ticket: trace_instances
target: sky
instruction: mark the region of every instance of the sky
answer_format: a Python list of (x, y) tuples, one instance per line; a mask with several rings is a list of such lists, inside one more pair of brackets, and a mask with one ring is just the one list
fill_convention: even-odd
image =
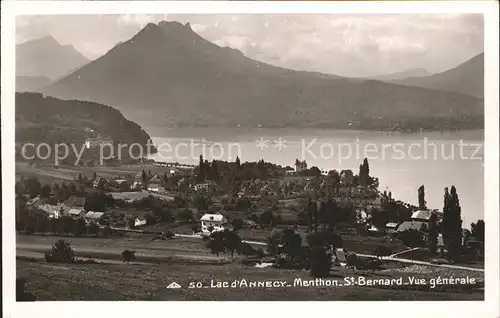
[(353, 77), (374, 76), (419, 68), (423, 68), (433, 73), (445, 71), (484, 51), (484, 30), (482, 14), (432, 14), (420, 15), (397, 14), (389, 15), (371, 14), (277, 15), (254, 14), (224, 15), (181, 15), (177, 14), (153, 15), (135, 15), (65, 15), (21, 16), (16, 19), (16, 43), (50, 35), (63, 45), (71, 44), (87, 58), (96, 60), (119, 42), (128, 40), (149, 22), (170, 21), (189, 22), (193, 30), (208, 40), (222, 46), (228, 46), (240, 50), (248, 57), (275, 65), (294, 69), (315, 71)]

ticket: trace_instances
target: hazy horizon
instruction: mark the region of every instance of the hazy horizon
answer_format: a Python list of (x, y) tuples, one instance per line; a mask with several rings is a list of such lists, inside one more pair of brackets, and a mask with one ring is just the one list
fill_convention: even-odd
[(72, 45), (85, 57), (94, 60), (105, 54), (118, 43), (128, 40), (148, 23), (157, 23), (164, 20), (185, 23), (189, 22), (193, 30), (206, 39), (220, 46), (227, 46), (241, 51), (248, 57), (274, 65), (293, 69), (315, 71), (350, 77), (368, 77), (420, 69), (433, 73), (438, 73), (454, 67), (483, 52), (484, 44), (484, 28), (482, 14), (438, 14), (416, 15), (401, 14), (383, 15), (345, 15), (340, 14), (308, 15), (229, 15), (191, 15), (187, 14), (161, 15), (79, 15), (21, 16), (16, 19), (16, 43), (20, 43), (51, 35), (62, 45)]

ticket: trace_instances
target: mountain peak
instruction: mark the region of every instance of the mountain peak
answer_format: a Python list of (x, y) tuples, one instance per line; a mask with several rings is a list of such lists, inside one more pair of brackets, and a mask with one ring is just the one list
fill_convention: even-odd
[(58, 78), (79, 67), (87, 63), (88, 59), (83, 56), (79, 51), (74, 48), (72, 44), (61, 45), (51, 34), (43, 37), (22, 43), (16, 46), (16, 75), (21, 76), (39, 77), (41, 76), (53, 79)]
[(47, 35), (42, 37), (30, 40), (24, 42), (19, 44), (20, 45), (24, 46), (29, 45), (34, 45), (53, 46), (60, 46), (60, 44), (54, 37), (50, 35)]

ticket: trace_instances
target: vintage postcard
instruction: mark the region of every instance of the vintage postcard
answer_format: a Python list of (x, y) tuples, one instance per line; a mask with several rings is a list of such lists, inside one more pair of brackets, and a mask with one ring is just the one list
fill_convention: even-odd
[[(170, 301), (153, 305), (183, 305), (172, 301), (334, 301), (337, 308), (382, 315), (381, 307), (369, 302), (359, 307), (355, 301), (388, 301), (409, 316), (445, 314), (498, 317), (498, 88), (498, 7), (492, 2), (425, 3), (197, 2), (195, 6), (184, 2), (9, 2), (2, 10), (2, 154), (4, 278), (4, 298), (11, 301), (9, 316), (38, 315), (49, 301), (48, 313), (66, 303), (53, 301)], [(137, 317), (149, 304), (129, 308), (123, 302), (113, 308)], [(313, 308), (291, 304), (288, 310), (309, 315)]]

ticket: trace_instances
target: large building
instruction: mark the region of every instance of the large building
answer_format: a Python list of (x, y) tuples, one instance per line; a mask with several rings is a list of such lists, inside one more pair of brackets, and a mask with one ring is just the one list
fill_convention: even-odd
[(307, 163), (304, 159), (304, 161), (300, 161), (297, 159), (295, 163), (295, 172), (298, 173), (303, 172), (301, 171), (306, 171), (308, 168)]
[(217, 213), (217, 214), (204, 214), (200, 220), (201, 224), (201, 229), (202, 233), (206, 234), (210, 234), (213, 231), (223, 231), (227, 225), (227, 220), (222, 214)]

